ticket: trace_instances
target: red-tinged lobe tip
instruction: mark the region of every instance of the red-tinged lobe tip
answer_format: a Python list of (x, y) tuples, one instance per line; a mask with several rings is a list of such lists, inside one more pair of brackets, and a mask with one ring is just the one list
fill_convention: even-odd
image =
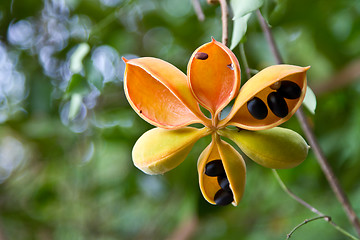
[(124, 57), (122, 57), (122, 61), (123, 59), (124, 63), (126, 63), (130, 60), (128, 60)]

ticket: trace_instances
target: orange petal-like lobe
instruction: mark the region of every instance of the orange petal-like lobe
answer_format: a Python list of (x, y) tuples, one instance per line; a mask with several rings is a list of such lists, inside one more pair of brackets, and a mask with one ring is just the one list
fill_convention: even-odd
[[(275, 127), (286, 121), (295, 113), (302, 103), (305, 96), (307, 84), (306, 77), (306, 71), (310, 68), (282, 64), (284, 65), (274, 65), (264, 69), (247, 81), (241, 88), (238, 96), (235, 101), (232, 109), (228, 116), (219, 123), (220, 128), (226, 125), (232, 125), (249, 130), (262, 130)], [(292, 82), (299, 86), (301, 90), (300, 96), (295, 99), (290, 99), (284, 98), (285, 101), (289, 111), (285, 117), (279, 117), (274, 114), (270, 108), (267, 99), (270, 93), (277, 92), (276, 86), (283, 81)], [(255, 97), (262, 100), (268, 110), (268, 113), (265, 118), (259, 120), (252, 116), (248, 110), (247, 103)]]
[(240, 85), (240, 67), (236, 56), (224, 45), (213, 39), (212, 42), (205, 44), (195, 50), (189, 62), (187, 71), (188, 71), (189, 84), (192, 90), (194, 95), (201, 105), (210, 111), (215, 116), (233, 99), (238, 92)]
[(201, 112), (198, 104), (187, 84), (187, 76), (171, 64), (159, 59), (146, 57), (126, 61), (126, 67), (124, 80), (125, 94), (130, 104), (133, 108), (143, 119), (156, 126), (172, 129), (182, 127), (194, 123), (202, 123), (206, 124), (209, 120)]

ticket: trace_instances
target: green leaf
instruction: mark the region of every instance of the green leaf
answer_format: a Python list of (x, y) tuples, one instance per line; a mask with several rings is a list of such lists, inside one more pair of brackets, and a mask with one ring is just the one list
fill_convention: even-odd
[(247, 22), (251, 15), (251, 13), (249, 13), (241, 17), (235, 19), (234, 22), (233, 27), (233, 31), (232, 36), (230, 49), (232, 50), (237, 46), (244, 36), (247, 30)]
[(68, 117), (69, 120), (73, 120), (75, 118), (79, 111), (82, 103), (82, 98), (81, 94), (76, 93), (72, 95), (71, 98)]
[(69, 95), (75, 94), (76, 93), (81, 94), (85, 94), (89, 92), (89, 86), (87, 81), (84, 77), (79, 74), (74, 74), (69, 82), (68, 87), (67, 85), (66, 93)]
[(312, 114), (315, 114), (316, 107), (317, 103), (315, 94), (309, 86), (307, 86), (306, 94), (304, 99), (303, 104)]
[(265, 0), (231, 0), (230, 3), (232, 9), (234, 14), (233, 20), (242, 17), (247, 14), (255, 10), (260, 8), (263, 5), (264, 1)]
[(83, 65), (82, 62), (84, 58), (88, 53), (90, 49), (90, 46), (86, 43), (80, 43), (77, 48), (72, 55), (70, 59), (70, 69), (72, 73), (78, 73), (83, 69)]

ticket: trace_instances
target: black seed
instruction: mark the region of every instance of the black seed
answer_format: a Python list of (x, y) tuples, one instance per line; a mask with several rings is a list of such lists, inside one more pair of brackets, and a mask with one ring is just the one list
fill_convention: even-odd
[(140, 115), (142, 112), (142, 110), (140, 110)]
[(269, 107), (274, 114), (279, 117), (282, 118), (288, 115), (288, 107), (285, 100), (279, 93), (275, 92), (271, 92), (268, 96), (267, 98), (267, 102)]
[(218, 176), (218, 178), (217, 179), (219, 184), (221, 188), (227, 191), (231, 191), (229, 184), (229, 181), (227, 177), (225, 176), (227, 175), (221, 175), (223, 176)]
[(215, 177), (216, 176), (224, 175), (225, 173), (225, 171), (221, 160), (215, 160), (206, 164), (205, 169), (205, 174), (209, 176)]
[(224, 206), (230, 204), (232, 201), (233, 203), (233, 196), (232, 192), (226, 191), (222, 189), (218, 190), (220, 191), (217, 191), (214, 197), (214, 202), (215, 200), (216, 205)]
[(195, 54), (195, 58), (201, 60), (206, 60), (208, 58), (208, 54), (203, 52), (198, 52)]
[(281, 84), (280, 88), (277, 90), (280, 95), (285, 98), (290, 99), (296, 99), (300, 97), (301, 95), (301, 89), (296, 83), (289, 81), (282, 81)]
[(254, 97), (254, 98), (247, 102), (247, 106), (248, 110), (253, 117), (259, 120), (266, 118), (268, 111), (266, 104), (259, 98), (258, 97)]

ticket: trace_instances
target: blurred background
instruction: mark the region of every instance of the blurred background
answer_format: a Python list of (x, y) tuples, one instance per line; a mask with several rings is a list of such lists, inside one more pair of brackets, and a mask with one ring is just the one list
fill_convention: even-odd
[[(247, 181), (244, 197), (238, 207), (219, 207), (210, 205), (203, 199), (198, 184), (196, 164), (198, 156), (209, 142), (205, 137), (197, 143), (186, 160), (179, 167), (161, 176), (148, 176), (133, 166), (131, 158), (132, 146), (141, 134), (152, 127), (136, 115), (125, 99), (122, 83), (124, 67), (121, 57), (153, 56), (166, 60), (185, 72), (187, 63), (193, 51), (212, 37), (221, 40), (221, 13), (219, 5), (208, 5), (205, 0), (200, 1), (205, 17), (204, 22), (198, 20), (190, 0), (0, 0), (0, 240), (25, 239), (91, 239), (111, 240), (116, 239), (284, 239), (293, 227), (314, 215), (283, 192), (269, 169), (264, 168), (247, 159)], [(309, 84), (317, 95), (318, 104), (315, 116), (307, 112), (322, 147), (358, 215), (360, 215), (360, 63), (360, 1), (342, 0), (266, 0), (261, 10), (272, 26), (275, 38), (286, 63), (304, 66), (311, 65), (308, 75)], [(278, 171), (290, 189), (324, 213), (331, 216), (334, 222), (355, 234), (341, 207), (331, 190), (311, 150), (306, 161), (294, 169)], [(245, 47), (250, 67), (257, 70), (275, 63), (256, 18), (252, 16), (249, 21)], [(294, 234), (292, 239), (346, 239), (325, 221), (318, 220), (305, 225)], [(303, 134), (296, 117), (282, 125)], [(240, 57), (238, 46), (233, 52)]]

